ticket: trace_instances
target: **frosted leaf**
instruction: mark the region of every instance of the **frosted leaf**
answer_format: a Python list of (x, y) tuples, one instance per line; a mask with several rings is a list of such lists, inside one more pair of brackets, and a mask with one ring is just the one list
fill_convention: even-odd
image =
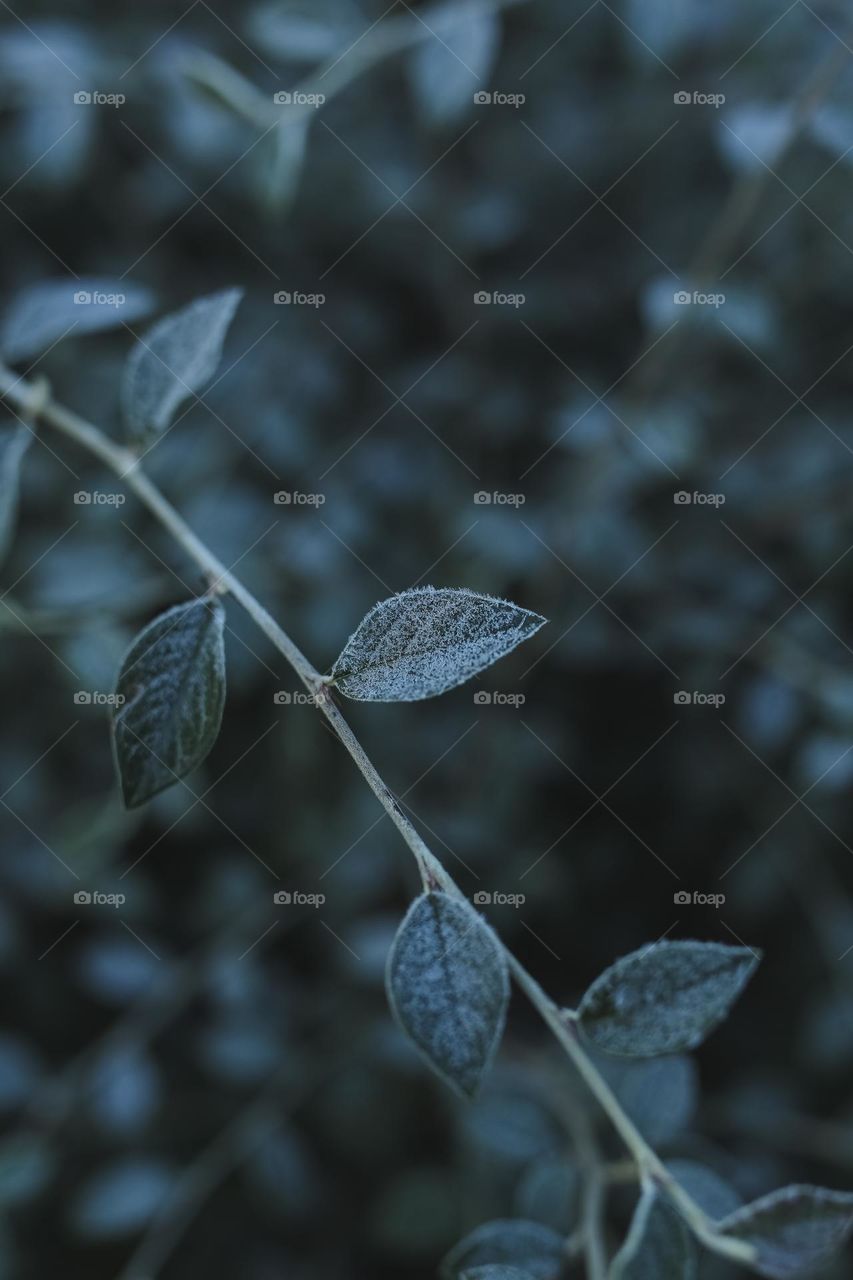
[(498, 660), (538, 630), (547, 621), (539, 615), (506, 601), (463, 589), (423, 587), (404, 592), (375, 605), (360, 623), (334, 664), (330, 679), (348, 698), (370, 701), (413, 701), (435, 696), (460, 684)]
[(736, 1211), (742, 1203), (740, 1195), (729, 1183), (713, 1170), (695, 1161), (684, 1159), (678, 1159), (667, 1162), (667, 1169), (686, 1192), (712, 1219), (718, 1220)]
[(695, 1280), (698, 1267), (695, 1247), (684, 1223), (674, 1210), (662, 1201), (653, 1188), (643, 1193), (635, 1211), (627, 1238), (612, 1263), (607, 1280)]
[(693, 941), (661, 942), (620, 959), (597, 979), (586, 992), (579, 1007), (580, 1025), (587, 1038), (600, 1050), (629, 1057), (648, 1057), (696, 1048), (724, 1018), (756, 968), (760, 957), (750, 949)]
[(724, 1235), (745, 1241), (755, 1248), (758, 1258), (749, 1265), (760, 1275), (779, 1280), (812, 1270), (842, 1245), (853, 1227), (853, 1194), (804, 1185), (793, 1185), (774, 1192), (732, 1213), (718, 1225)]
[(16, 362), (41, 354), (63, 337), (108, 330), (136, 320), (150, 313), (154, 306), (154, 295), (146, 288), (120, 280), (88, 278), (49, 280), (25, 288), (11, 300), (0, 326), (0, 353), (8, 362)]
[[(564, 1238), (550, 1228), (535, 1222), (516, 1219), (499, 1219), (480, 1225), (456, 1245), (444, 1258), (439, 1272), (443, 1280), (459, 1280), (472, 1274), (479, 1278), (480, 1269), (519, 1269), (535, 1280), (551, 1280), (559, 1274), (564, 1260)], [(498, 1280), (490, 1275), (487, 1280)]]
[(501, 945), (482, 917), (467, 903), (436, 891), (417, 898), (402, 922), (389, 953), (386, 980), (389, 1001), (396, 1018), (435, 1071), (465, 1097), (474, 1097), (496, 1051), (504, 1029), (509, 993), (508, 969)]
[(126, 808), (135, 808), (188, 774), (209, 753), (219, 732), (225, 699), (225, 667), (223, 637), (225, 614), (222, 604), (199, 599), (167, 610), (140, 632), (124, 659), (118, 679), (113, 723), (116, 755)]
[(199, 391), (213, 376), (220, 362), (225, 337), (243, 293), (241, 289), (230, 289), (197, 300), (156, 323), (131, 350), (125, 369), (122, 386), (122, 400), (128, 438), (142, 441), (165, 431), (182, 401)]
[(447, 9), (444, 21), (432, 20), (433, 36), (420, 42), (411, 55), (409, 69), (412, 87), (425, 119), (437, 124), (446, 124), (474, 108), (475, 93), (489, 89), (488, 78), (500, 46), (501, 26), (498, 15), (487, 10), (471, 9), (468, 13), (461, 7)]
[(24, 425), (16, 425), (3, 430), (0, 434), (0, 561), (4, 560), (12, 541), (18, 512), (20, 469), (23, 457), (33, 438), (33, 433)]

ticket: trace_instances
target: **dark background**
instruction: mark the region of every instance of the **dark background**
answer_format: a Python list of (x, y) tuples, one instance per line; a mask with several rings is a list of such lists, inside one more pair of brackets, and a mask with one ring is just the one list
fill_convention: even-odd
[[(435, 10), (393, 8), (415, 38), (311, 113), (302, 173), (276, 155), (274, 137), (198, 86), (200, 51), (216, 55), (256, 86), (264, 110), (324, 59), (363, 54), (383, 5), (330, 0), (303, 13), (286, 4), (100, 4), (75, 0), (0, 11), (0, 247), (8, 292), (45, 278), (118, 277), (153, 288), (163, 313), (230, 284), (246, 288), (217, 385), (148, 455), (150, 474), (324, 671), (372, 603), (418, 582), (491, 592), (547, 615), (551, 625), (481, 679), (430, 703), (344, 708), (380, 771), (466, 892), (524, 893), (524, 905), (483, 911), (545, 988), (569, 1004), (614, 957), (664, 935), (763, 947), (762, 967), (728, 1022), (697, 1056), (701, 1094), (691, 1126), (665, 1149), (700, 1156), (751, 1197), (789, 1181), (853, 1183), (850, 1068), (853, 1057), (851, 486), (853, 36), (838, 4), (522, 2), (494, 19), (500, 47), (458, 62), (434, 36)], [(198, 774), (137, 813), (121, 812), (104, 707), (74, 704), (75, 691), (109, 692), (129, 638), (159, 610), (205, 588), (197, 571), (138, 504), (75, 506), (75, 491), (123, 491), (95, 462), (44, 427), (25, 461), (18, 538), (4, 566), (0, 949), (5, 995), (0, 1043), (2, 1275), (40, 1277), (431, 1277), (441, 1254), (470, 1226), (512, 1212), (514, 1188), (530, 1164), (565, 1147), (558, 1116), (571, 1069), (518, 995), (489, 1089), (467, 1108), (416, 1059), (392, 1024), (381, 983), (387, 944), (419, 882), (409, 853), (313, 709), (274, 701), (298, 682), (237, 606), (228, 604), (229, 695), (221, 739)], [(36, 365), (63, 402), (120, 436), (119, 375), (132, 336), (69, 336)], [(322, 908), (274, 906), (274, 889), (326, 894)], [(121, 909), (74, 904), (79, 888), (126, 894)], [(74, 104), (79, 89), (125, 94), (121, 107)], [(274, 304), (279, 290), (324, 294), (322, 306)], [(523, 105), (473, 103), (476, 90), (525, 94)], [(474, 303), (477, 290), (524, 295), (521, 305)], [(722, 905), (676, 904), (675, 893), (726, 894)], [(323, 505), (273, 503), (280, 490), (323, 496)], [(143, 1238), (145, 1272), (122, 1271)], [(613, 1244), (626, 1221), (615, 1198)]]

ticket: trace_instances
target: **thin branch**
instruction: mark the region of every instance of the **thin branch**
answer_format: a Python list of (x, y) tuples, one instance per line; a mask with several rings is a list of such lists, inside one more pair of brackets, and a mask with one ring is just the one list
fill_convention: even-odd
[[(191, 529), (143, 470), (135, 454), (110, 440), (100, 429), (46, 395), (44, 388), (36, 388), (0, 364), (0, 395), (24, 415), (37, 409), (39, 418), (94, 454), (126, 484), (207, 576), (213, 589), (232, 595), (283, 655), (312, 695), (312, 700), (325, 717), (415, 857), (425, 889), (438, 889), (462, 900), (466, 898), (401, 809), (335, 703), (330, 686), (281, 627), (236, 576), (228, 570)], [(700, 1241), (718, 1254), (747, 1263), (755, 1259), (755, 1250), (747, 1243), (720, 1235), (713, 1222), (674, 1179), (640, 1133), (582, 1047), (572, 1011), (561, 1010), (503, 943), (508, 965), (518, 985), (547, 1024), (637, 1162), (641, 1174), (655, 1181), (669, 1196)]]

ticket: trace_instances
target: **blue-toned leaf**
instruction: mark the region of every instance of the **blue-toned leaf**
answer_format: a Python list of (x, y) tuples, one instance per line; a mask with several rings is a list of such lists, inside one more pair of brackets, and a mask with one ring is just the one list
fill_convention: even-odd
[(220, 362), (225, 337), (242, 296), (241, 289), (230, 289), (199, 299), (159, 321), (132, 348), (125, 370), (122, 387), (122, 399), (128, 438), (139, 443), (159, 434), (167, 428), (179, 406), (189, 397), (198, 393), (213, 376)]
[(447, 6), (443, 21), (432, 21), (432, 30), (415, 49), (410, 59), (410, 74), (417, 101), (426, 119), (437, 124), (448, 123), (473, 108), (476, 93), (490, 90), (489, 75), (499, 48), (501, 31), (499, 15), (486, 9), (470, 9), (466, 12), (463, 5)]
[(659, 1196), (653, 1188), (644, 1192), (637, 1206), (627, 1238), (611, 1264), (607, 1280), (695, 1280), (698, 1265), (695, 1246), (683, 1221)]
[(456, 1280), (482, 1267), (506, 1266), (519, 1269), (535, 1280), (551, 1280), (559, 1274), (564, 1258), (564, 1239), (560, 1234), (541, 1224), (520, 1219), (499, 1219), (481, 1225), (459, 1242), (445, 1257), (441, 1266), (442, 1280)]
[(148, 288), (125, 281), (98, 278), (70, 279), (44, 281), (25, 288), (11, 300), (0, 325), (0, 353), (8, 362), (16, 362), (41, 354), (62, 338), (112, 329), (131, 323), (149, 314), (154, 308), (154, 295)]
[(332, 671), (331, 678), (344, 695), (357, 700), (378, 701), (413, 701), (435, 696), (457, 686), (510, 652), (520, 643), (534, 634), (547, 621), (541, 616), (503, 600), (461, 589), (424, 587), (402, 593), (374, 605), (347, 642)]
[(755, 1248), (758, 1256), (751, 1266), (759, 1275), (779, 1280), (809, 1271), (823, 1262), (844, 1243), (853, 1228), (853, 1194), (804, 1185), (794, 1185), (774, 1192), (737, 1210), (719, 1224), (721, 1233), (747, 1242)]
[(492, 1060), (503, 1033), (509, 994), (508, 971), (503, 951), (491, 928), (471, 906), (442, 893), (428, 893), (415, 900), (402, 923), (389, 953), (386, 979), (389, 1002), (403, 1030), (409, 1035), (435, 1071), (463, 1095), (473, 1098)]
[(207, 756), (219, 733), (225, 698), (225, 666), (223, 636), (225, 612), (221, 602), (200, 599), (169, 609), (142, 630), (127, 653), (117, 681), (114, 720), (115, 747), (125, 806), (133, 809), (185, 776)]
[(759, 956), (750, 949), (695, 941), (662, 942), (621, 958), (591, 985), (579, 1006), (580, 1024), (585, 1035), (599, 1050), (629, 1057), (646, 1057), (696, 1048), (723, 1019), (758, 965)]
[(0, 434), (0, 562), (4, 559), (10, 547), (14, 533), (17, 517), (19, 498), (19, 484), (22, 459), (32, 440), (34, 434), (26, 425), (19, 424), (4, 428)]

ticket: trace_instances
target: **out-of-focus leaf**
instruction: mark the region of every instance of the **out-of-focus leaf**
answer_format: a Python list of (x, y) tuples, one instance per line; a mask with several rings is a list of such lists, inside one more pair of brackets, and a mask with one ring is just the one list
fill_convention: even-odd
[(71, 1221), (77, 1233), (87, 1238), (108, 1240), (134, 1234), (146, 1225), (168, 1196), (174, 1181), (173, 1173), (163, 1162), (144, 1158), (127, 1158), (103, 1167), (83, 1184), (73, 1199), (70, 1211)]
[(22, 459), (32, 440), (34, 434), (26, 425), (18, 424), (4, 429), (0, 433), (0, 563), (6, 557), (13, 539), (19, 503), (19, 488)]
[(387, 985), (389, 1001), (397, 1019), (435, 1071), (463, 1095), (473, 1097), (491, 1063), (503, 1033), (509, 994), (508, 971), (503, 951), (492, 930), (473, 908), (442, 893), (428, 893), (415, 900), (401, 925), (388, 958)]
[(455, 5), (448, 5), (438, 20), (432, 19), (430, 35), (426, 33), (410, 58), (410, 74), (417, 101), (426, 119), (436, 124), (447, 124), (473, 108), (475, 93), (489, 91), (491, 87), (489, 76), (499, 48), (501, 32), (499, 15), (479, 5), (466, 6), (463, 0)]
[(139, 339), (132, 349), (125, 369), (122, 387), (122, 398), (127, 434), (132, 441), (143, 442), (165, 431), (178, 408), (187, 398), (199, 392), (214, 375), (220, 363), (225, 337), (243, 293), (241, 289), (229, 289), (197, 300), (181, 310), (162, 319)]
[(653, 1188), (644, 1192), (637, 1206), (627, 1238), (611, 1265), (607, 1280), (695, 1280), (697, 1273), (697, 1260), (695, 1248), (687, 1228), (675, 1211), (662, 1201)]
[(713, 1219), (721, 1219), (734, 1212), (742, 1205), (742, 1199), (736, 1190), (713, 1170), (695, 1161), (683, 1159), (677, 1159), (668, 1162), (666, 1166), (681, 1186), (702, 1209)]
[(122, 327), (150, 314), (155, 305), (154, 294), (148, 289), (122, 279), (87, 278), (44, 281), (28, 286), (11, 300), (0, 323), (0, 353), (8, 362), (17, 362), (39, 355), (62, 339)]
[(577, 1168), (567, 1159), (550, 1158), (534, 1161), (525, 1172), (516, 1191), (514, 1206), (520, 1217), (540, 1222), (567, 1237), (577, 1224), (578, 1197), (580, 1182)]
[(37, 1197), (53, 1177), (57, 1163), (53, 1149), (45, 1136), (34, 1132), (22, 1131), (0, 1140), (0, 1209), (23, 1204)]
[(500, 1219), (480, 1225), (455, 1246), (447, 1255), (441, 1265), (442, 1280), (454, 1280), (472, 1269), (492, 1265), (505, 1265), (521, 1269), (536, 1280), (552, 1280), (559, 1272), (563, 1259), (563, 1237), (549, 1228), (538, 1223), (515, 1219)]

